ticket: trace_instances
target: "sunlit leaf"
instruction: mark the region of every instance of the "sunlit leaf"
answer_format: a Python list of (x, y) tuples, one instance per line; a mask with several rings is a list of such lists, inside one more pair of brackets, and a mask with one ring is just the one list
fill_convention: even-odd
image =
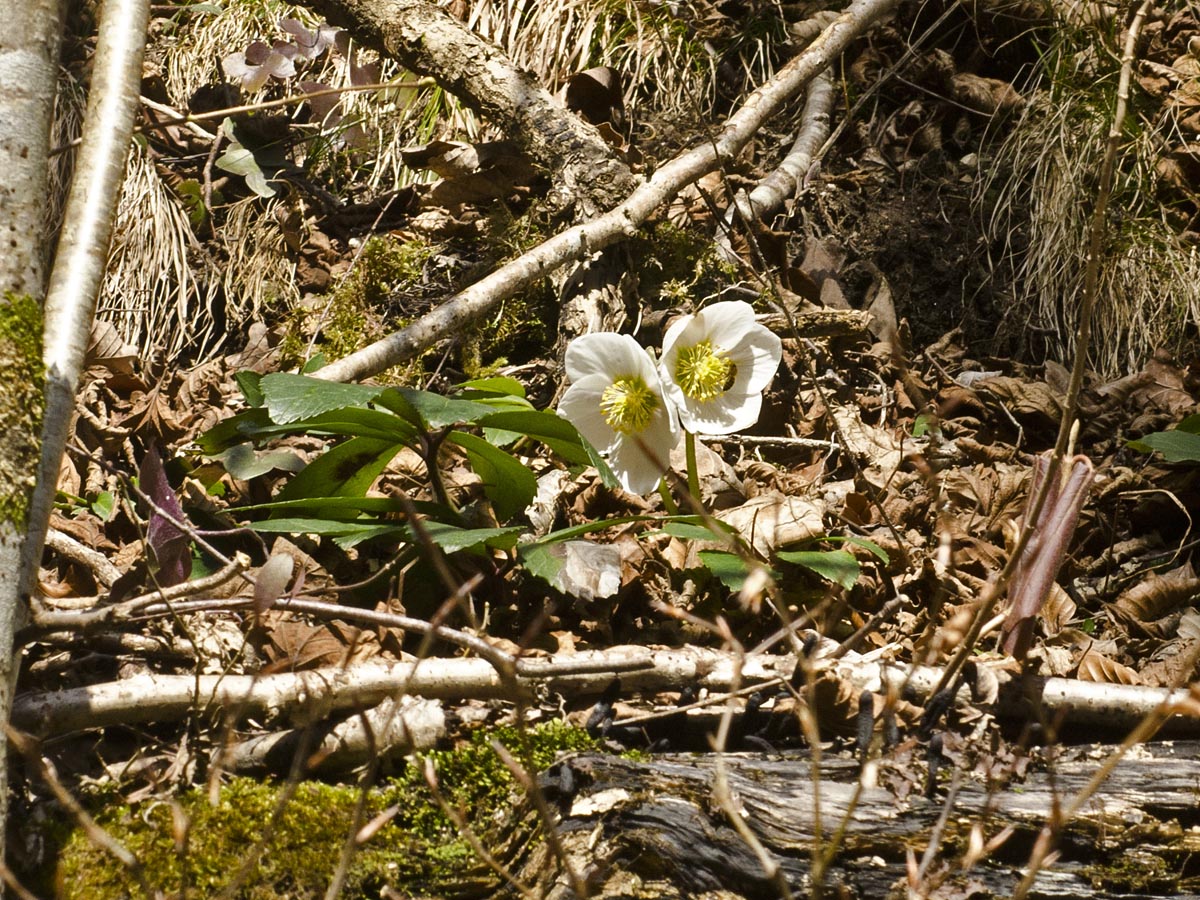
[(860, 566), (856, 558), (849, 551), (835, 550), (831, 551), (781, 551), (777, 553), (777, 558), (782, 561), (799, 565), (848, 590), (854, 586), (860, 573)]
[(265, 404), (273, 421), (278, 424), (288, 424), (311, 418), (320, 414), (349, 407), (364, 407), (385, 388), (378, 386), (340, 383), (293, 373), (275, 373), (262, 377), (260, 384)]

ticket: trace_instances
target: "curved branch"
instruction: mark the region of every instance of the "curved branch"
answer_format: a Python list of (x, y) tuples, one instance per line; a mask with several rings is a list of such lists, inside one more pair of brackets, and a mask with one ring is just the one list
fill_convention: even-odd
[[(662, 166), (619, 206), (589, 222), (567, 229), (477, 282), (405, 328), (319, 370), (316, 376), (335, 381), (347, 381), (369, 377), (413, 356), (488, 312), (498, 303), (569, 262), (579, 261), (631, 235), (657, 210), (687, 185), (736, 157), (770, 116), (821, 72), (859, 35), (898, 4), (898, 0), (855, 0), (808, 48), (788, 63), (772, 79), (754, 92), (724, 126), (715, 139), (684, 153)], [(331, 5), (319, 2), (320, 9)]]

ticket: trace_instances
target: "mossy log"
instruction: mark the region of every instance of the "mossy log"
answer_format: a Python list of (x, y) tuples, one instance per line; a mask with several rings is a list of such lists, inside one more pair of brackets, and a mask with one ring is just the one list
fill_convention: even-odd
[[(811, 758), (734, 754), (723, 759), (735, 808), (775, 861), (795, 896), (819, 896), (812, 883), (814, 852), (829, 853), (836, 833), (842, 834), (837, 850), (827, 862), (822, 893), (832, 897), (875, 898), (906, 895), (909, 853), (921, 861), (949, 799), (953, 801), (932, 862), (922, 876), (919, 896), (1010, 897), (1019, 881), (1032, 846), (1051, 812), (1085, 786), (1112, 747), (1076, 748), (1007, 787), (993, 774), (991, 787), (981, 769), (942, 772), (942, 785), (927, 798), (921, 755), (903, 749), (879, 763), (880, 786), (860, 787), (860, 763), (847, 757), (822, 759), (815, 793)], [(726, 809), (716, 799), (717, 760), (714, 754), (663, 756), (646, 762), (586, 752), (563, 760), (541, 777), (544, 790), (559, 803), (558, 831), (568, 859), (598, 897), (780, 897), (759, 858), (731, 825)], [(1138, 746), (1118, 766), (1083, 812), (1059, 831), (1060, 857), (1036, 878), (1030, 897), (1195, 896), (1200, 889), (1200, 874), (1193, 859), (1200, 848), (1200, 813), (1196, 801), (1200, 772), (1200, 742)], [(540, 885), (543, 896), (570, 896), (560, 863), (543, 850), (525, 868), (521, 881)], [(986, 842), (1008, 827), (1012, 834), (965, 873), (961, 864), (975, 832)]]

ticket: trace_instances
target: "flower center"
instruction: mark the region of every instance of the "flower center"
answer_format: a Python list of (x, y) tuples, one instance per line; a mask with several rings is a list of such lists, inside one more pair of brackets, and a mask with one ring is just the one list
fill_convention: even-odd
[(659, 400), (655, 393), (642, 378), (635, 376), (623, 376), (615, 379), (602, 393), (600, 405), (606, 421), (613, 430), (621, 434), (631, 434), (643, 431), (659, 405)]
[(679, 350), (676, 361), (675, 381), (687, 397), (702, 402), (711, 400), (730, 390), (736, 377), (737, 367), (719, 347), (714, 347), (711, 341), (704, 340), (696, 344)]

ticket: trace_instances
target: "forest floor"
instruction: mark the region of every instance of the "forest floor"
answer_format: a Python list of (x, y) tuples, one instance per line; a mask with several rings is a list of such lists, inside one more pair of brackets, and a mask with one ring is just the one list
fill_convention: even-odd
[[(1052, 90), (1029, 76), (1047, 46), (1018, 11), (908, 4), (846, 54), (833, 122), (857, 112), (775, 221), (733, 235), (734, 263), (714, 250), (715, 213), (775, 165), (793, 123), (771, 125), (733, 172), (705, 179), (644, 227), (627, 251), (638, 285), (629, 320), (642, 344), (657, 347), (668, 320), (716, 299), (752, 299), (761, 314), (797, 304), (872, 314), (869, 328), (813, 338), (776, 324), (784, 354), (755, 426), (699, 446), (702, 513), (728, 525), (733, 545), (711, 521), (673, 521), (663, 499), (606, 486), (598, 473), (529, 438), (503, 447), (538, 483), (533, 503), (505, 512), (468, 446), (484, 431), (462, 421), (433, 422), (353, 491), (397, 505), (355, 519), (381, 531), (344, 540), (311, 522), (346, 522), (319, 491), (308, 496), (309, 527), (288, 533), (259, 509), (304, 472), (338, 443), (319, 427), (282, 427), (246, 453), (205, 437), (228, 417), (271, 409), (257, 379), (357, 349), (563, 227), (542, 205), (548, 183), (496, 164), (386, 191), (335, 167), (279, 166), (282, 196), (256, 198), (247, 173), (212, 176), (213, 141), (175, 126), (146, 137), (152, 168), (199, 224), (191, 263), (236, 264), (222, 231), (235, 204), (256, 204), (288, 269), (293, 299), (225, 306), (222, 342), (176, 341), (195, 365), (143, 350), (100, 352), (87, 376), (41, 581), (47, 610), (66, 616), (124, 604), (129, 613), (80, 628), (30, 628), (13, 724), (41, 739), (17, 774), (9, 862), (37, 896), (117, 897), (138, 881), (174, 896), (319, 897), (337, 871), (349, 896), (486, 895), (506, 882), (484, 865), (401, 751), (417, 749), (436, 762), (442, 787), (504, 859), (528, 866), (531, 850), (494, 818), (521, 792), (487, 745), (495, 735), (531, 769), (546, 770), (562, 750), (704, 751), (725, 708), (736, 717), (721, 751), (783, 753), (814, 745), (850, 760), (894, 725), (906, 760), (937, 742), (960, 773), (1000, 766), (1015, 780), (1059, 744), (1123, 738), (1141, 718), (1135, 711), (1103, 733), (1085, 719), (1013, 712), (979, 686), (974, 666), (948, 718), (926, 700), (811, 668), (822, 656), (942, 670), (961, 646), (981, 598), (1012, 552), (1036, 459), (1053, 448), (1064, 410), (1073, 306), (1046, 313), (1018, 279), (1033, 229), (994, 233), (994, 203), (1032, 209), (1029, 171), (994, 179), (1002, 146)], [(1073, 447), (1095, 470), (1022, 664), (1000, 650), (998, 620), (981, 637), (972, 660), (980, 670), (1146, 689), (1145, 711), (1168, 689), (1194, 682), (1200, 663), (1200, 578), (1194, 569), (1198, 453), (1169, 461), (1136, 442), (1200, 412), (1200, 361), (1188, 319), (1155, 351), (1116, 331), (1097, 337), (1128, 365), (1088, 374)], [(461, 658), (463, 649), (403, 625), (400, 615), (433, 622), (535, 663), (673, 649), (738, 661), (760, 692), (729, 705), (723, 683), (702, 665), (643, 688), (616, 669), (513, 702), (477, 688), (432, 691), (442, 720), (426, 739), (396, 740), (397, 753), (319, 773), (312, 742), (353, 715), (278, 702), (255, 708), (201, 687), (201, 676), (258, 679)], [(466, 381), (520, 390), (534, 409), (553, 409), (563, 390), (555, 287), (549, 281), (511, 300), (492, 318), (379, 379), (450, 396)], [(1138, 122), (1186, 121), (1200, 67), (1188, 70), (1191, 14), (1152, 17), (1134, 105)], [(626, 123), (625, 158), (645, 174), (700, 138), (736, 100), (719, 93), (701, 116), (654, 110)], [(1182, 242), (1197, 229), (1195, 146), (1175, 133), (1161, 148), (1157, 202)], [(415, 503), (451, 506), (459, 524), (550, 548), (550, 568), (513, 543), (441, 545), (409, 530)], [(90, 727), (53, 704), (91, 689), (92, 715), (110, 715), (96, 696), (122, 683), (138, 686), (106, 727)], [(175, 105), (164, 60), (188, 31), (162, 16), (148, 94)], [(104, 829), (146, 865), (122, 865), (50, 785), (76, 793)], [(704, 24), (727, 37), (759, 20), (757, 4), (722, 5)], [(625, 722), (697, 701), (695, 728)], [(277, 596), (344, 606), (347, 618), (271, 609)], [(190, 698), (156, 707), (172, 676), (195, 680)], [(236, 755), (256, 738), (292, 734), (274, 755)], [(1185, 320), (1200, 302), (1196, 293), (1163, 298)], [(796, 688), (782, 696), (756, 664)], [(437, 444), (450, 431), (469, 433), (466, 444)]]

